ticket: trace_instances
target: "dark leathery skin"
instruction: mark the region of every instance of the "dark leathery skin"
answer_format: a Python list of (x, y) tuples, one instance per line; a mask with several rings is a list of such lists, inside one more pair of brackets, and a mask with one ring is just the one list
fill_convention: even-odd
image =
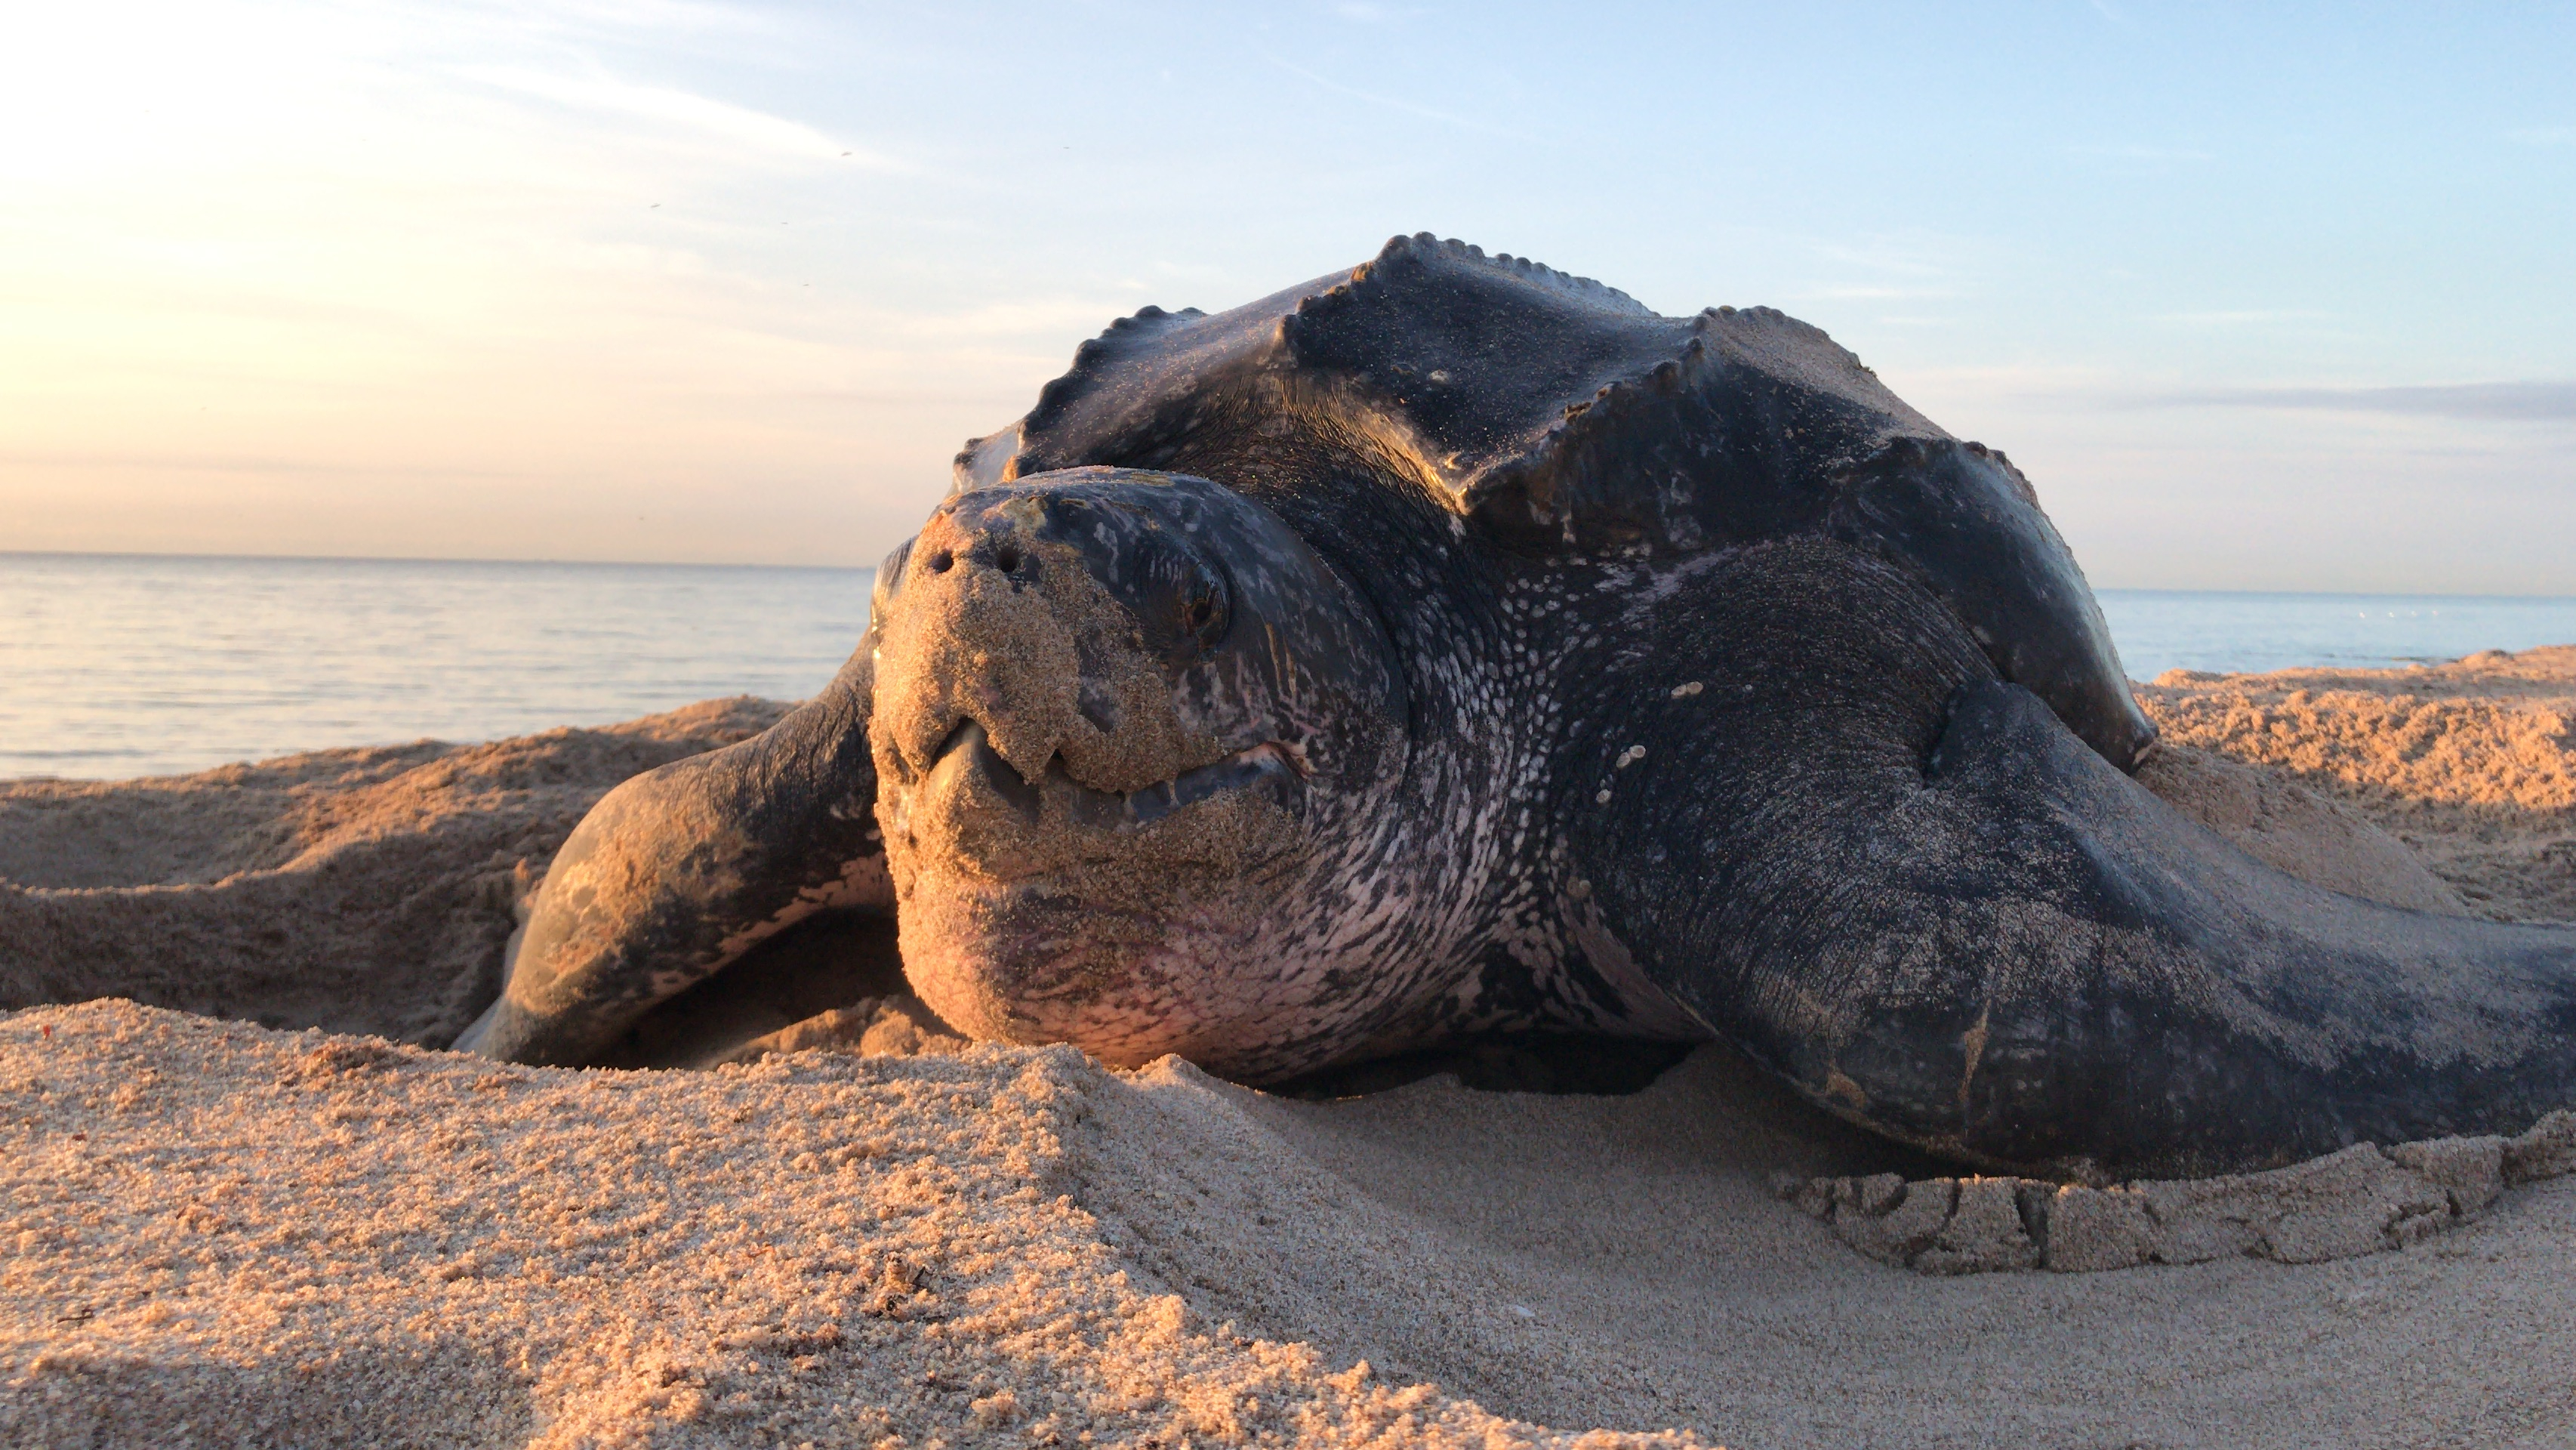
[[(947, 501), (912, 546), (883, 614), (878, 699), (891, 783), (881, 801), (917, 989), (998, 1035), (1037, 1040), (1075, 1032), (1113, 1061), (1177, 1049), (1239, 1077), (1287, 1076), (1336, 1053), (1417, 992), (1408, 983), (1454, 976), (1416, 932), (1439, 926), (1440, 913), (1389, 906), (1413, 890), (1414, 812), (1386, 808), (1414, 777), (1409, 724), (1418, 712), (1407, 662), (1357, 577), (1375, 565), (1323, 553), (1258, 502), (1197, 477), (1163, 473), (1074, 468), (968, 491)], [(1086, 676), (1128, 669), (1110, 654), (1141, 658), (1159, 679), (1149, 712), (1172, 711), (1181, 726), (1123, 713), (1124, 682), (1070, 718), (1050, 681), (1000, 656), (1032, 647), (1021, 627), (986, 622), (1030, 609), (1058, 611)], [(1191, 812), (1248, 798), (1273, 808), (1267, 858), (1211, 877)], [(913, 634), (963, 601), (985, 601), (955, 620), (954, 660), (988, 659), (993, 689), (927, 675)], [(1223, 1040), (1190, 1035), (1192, 1014), (1228, 1003), (1241, 1012)], [(906, 737), (937, 734), (926, 768), (905, 779)], [(1176, 943), (1199, 941), (1220, 963), (1164, 962)], [(1096, 771), (1133, 769), (1140, 759), (1162, 763), (1113, 788)], [(1095, 586), (1130, 627), (1101, 629)], [(1351, 954), (1391, 969), (1339, 971)], [(1170, 1037), (1144, 1030), (1159, 1001)], [(1388, 531), (1378, 538), (1401, 545), (1420, 530)]]
[[(1209, 471), (1188, 461), (1288, 435), (1368, 442), (1395, 468), (1429, 483), (1490, 542), (1547, 558), (1675, 557), (1768, 539), (1826, 534), (1869, 545), (1913, 569), (1994, 648), (2003, 675), (2036, 691), (2108, 761), (2131, 771), (2156, 734), (2135, 704), (2080, 572), (2026, 484), (2000, 455), (1959, 443), (1889, 392), (1868, 369), (1819, 330), (1768, 308), (1712, 308), (1689, 318), (1660, 317), (1610, 287), (1426, 235), (1394, 238), (1374, 261), (1217, 315), (1147, 309), (1085, 344), (1027, 417), (958, 455), (959, 489), (1085, 464)], [(1249, 477), (1214, 473), (1223, 482), (1250, 489)]]
[(1837, 476), (1825, 532), (1877, 554), (1914, 576), (1956, 613), (2000, 676), (2040, 696), (2076, 734), (2123, 771), (2133, 770), (2156, 738), (2134, 700), (2089, 585), (2021, 474), (2003, 455), (1972, 443), (1901, 439)]
[[(2010, 462), (1933, 428), (1819, 332), (1762, 308), (1666, 320), (1593, 283), (1416, 237), (1362, 268), (1220, 315), (1142, 313), (1089, 344), (1025, 419), (961, 454), (953, 497), (881, 574), (873, 628), (921, 622), (900, 689), (853, 669), (805, 725), (614, 792), (565, 853), (624, 853), (625, 895), (541, 901), (523, 972), (480, 1046), (571, 1061), (579, 1039), (873, 860), (846, 820), (871, 744), (913, 763), (878, 804), (936, 795), (952, 834), (904, 869), (960, 888), (902, 908), (908, 964), (918, 915), (966, 902), (941, 943), (968, 969), (1052, 1007), (1114, 1001), (1130, 1026), (1186, 1001), (1248, 1002), (1241, 1020), (1193, 1019), (1183, 1048), (1253, 1082), (1498, 1029), (1552, 1026), (1675, 1040), (1727, 1037), (1835, 1113), (1969, 1163), (2093, 1179), (2255, 1168), (2364, 1141), (2517, 1130), (2576, 1099), (2576, 930), (2492, 925), (2381, 909), (2289, 880), (2181, 819), (2121, 773), (2150, 742), (2079, 570)], [(1192, 721), (1149, 772), (1075, 780), (1062, 741), (1118, 729), (1117, 699)], [(1046, 729), (1005, 735), (1037, 714), (944, 664), (1005, 624), (1056, 669)], [(1222, 809), (1261, 826), (1263, 846), (1236, 868), (1139, 851)], [(1075, 847), (1014, 877), (1010, 850), (1054, 809)], [(1151, 667), (1172, 690), (1074, 699), (1068, 678)], [(1080, 660), (1053, 628), (1056, 587), (1091, 613)], [(1288, 666), (1246, 628), (1295, 619)], [(925, 574), (924, 547), (962, 551), (978, 573)], [(1003, 567), (1020, 547), (1059, 551), (1025, 578)]]
[(2299, 883), (2247, 858), (2087, 752), (2030, 692), (1996, 680), (1980, 648), (1915, 580), (1841, 546), (1793, 542), (1721, 560), (1653, 605), (1623, 609), (1594, 712), (1569, 731), (1561, 800), (1581, 869), (1625, 939), (1672, 994), (1832, 1111), (1930, 1150), (1993, 1167), (2093, 1178), (2176, 1176), (2274, 1165), (2351, 1145), (2518, 1129), (2576, 1095), (2576, 932), (2437, 917), (2376, 906)]
[(590, 1062), (654, 1004), (697, 983), (803, 916), (832, 907), (892, 907), (874, 815), (875, 779), (865, 727), (870, 691), (869, 643), (865, 642), (828, 688), (758, 737), (661, 767), (621, 784), (594, 807), (555, 856), (510, 964), (503, 994), (454, 1046), (504, 1060), (560, 1065)]

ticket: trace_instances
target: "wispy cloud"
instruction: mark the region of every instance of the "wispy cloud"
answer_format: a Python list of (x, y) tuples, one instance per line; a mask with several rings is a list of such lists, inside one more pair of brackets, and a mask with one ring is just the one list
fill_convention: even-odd
[(1448, 111), (1356, 88), (1292, 63), (1272, 57), (1273, 64), (1287, 72), (1325, 89), (1376, 105), (1463, 130), (1514, 139), (1525, 139), (1517, 133)]
[(1826, 285), (1805, 289), (1800, 295), (1806, 298), (1828, 300), (1879, 300), (1948, 298), (1958, 295), (1954, 290), (1943, 288), (1916, 288), (1876, 285)]
[(2301, 309), (2213, 309), (2176, 311), (2159, 315), (2152, 320), (2174, 325), (2197, 328), (2242, 328), (2327, 320), (2332, 315), (2321, 311)]
[(850, 161), (854, 165), (879, 172), (902, 173), (912, 169), (889, 157), (832, 139), (809, 125), (683, 90), (625, 82), (605, 75), (569, 76), (516, 67), (480, 66), (459, 69), (459, 77), (487, 86), (569, 108), (670, 125), (752, 152), (793, 159)]
[(2498, 382), (2492, 383), (2351, 388), (2225, 388), (2164, 395), (2146, 401), (2163, 406), (2201, 406), (2355, 412), (2485, 420), (2532, 421), (2576, 421), (2576, 382)]
[(596, 41), (678, 40), (702, 45), (710, 38), (784, 39), (789, 32), (776, 14), (740, 4), (702, 3), (698, 0), (381, 0), (371, 8), (385, 15), (485, 46), (517, 39)]
[(1979, 292), (1977, 280), (1989, 267), (1977, 243), (1936, 233), (1912, 232), (1813, 243), (1813, 256), (1823, 277), (1785, 295), (1782, 300), (1833, 304), (1848, 318), (1871, 304), (1891, 305), (1903, 311), (1873, 318), (1876, 324), (1893, 327), (1941, 326), (1950, 320), (1935, 313)]

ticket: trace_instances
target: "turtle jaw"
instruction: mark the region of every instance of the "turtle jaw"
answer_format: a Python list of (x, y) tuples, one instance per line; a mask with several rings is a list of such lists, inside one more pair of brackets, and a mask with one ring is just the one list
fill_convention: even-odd
[(1287, 741), (1267, 740), (1233, 752), (1215, 762), (1188, 770), (1145, 789), (1122, 794), (1094, 791), (1071, 782), (1071, 814), (1081, 823), (1115, 830), (1134, 829), (1162, 819), (1187, 806), (1234, 791), (1243, 791), (1268, 800), (1294, 817), (1302, 815), (1305, 779), (1311, 769), (1302, 766), (1303, 752)]
[(1299, 819), (1303, 816), (1306, 778), (1313, 773), (1300, 746), (1284, 740), (1264, 740), (1132, 791), (1099, 790), (1076, 780), (1059, 757), (1051, 758), (1039, 780), (1030, 781), (996, 752), (984, 724), (971, 719), (956, 728), (938, 754), (923, 788), (972, 794), (991, 808), (1007, 808), (1029, 827), (1042, 830), (1051, 819), (1096, 831), (1136, 832), (1197, 803), (1236, 791), (1247, 791)]
[[(1268, 1064), (1256, 1038), (1309, 1036), (1245, 1028), (1264, 1022), (1295, 964), (1263, 953), (1260, 913), (1244, 911), (1244, 881), (1185, 869), (1163, 872), (1162, 890), (1140, 900), (1131, 870), (1111, 865), (1077, 868), (1012, 883), (952, 877), (919, 877), (901, 916), (906, 969), (916, 991), (946, 1020), (975, 1038), (1028, 1044), (1071, 1043), (1116, 1066), (1137, 1066), (1174, 1052), (1228, 1076), (1259, 1075)], [(1290, 869), (1272, 875), (1283, 886), (1303, 874)]]
[(1312, 790), (1281, 745), (1266, 741), (1124, 795), (1082, 786), (1056, 762), (1033, 784), (991, 751), (981, 726), (969, 724), (918, 787), (881, 797), (897, 893), (902, 954), (912, 987), (940, 1016), (973, 1037), (1031, 1044), (1072, 1043), (1117, 1066), (1135, 1066), (1175, 1052), (1219, 1073), (1254, 1081), (1294, 1072), (1338, 1053), (1353, 1015), (1370, 1006), (1368, 973), (1334, 973), (1327, 943), (1352, 873), (1348, 853), (1331, 848), (1387, 804), (1375, 790), (1351, 798)]
[(1348, 874), (1331, 845), (1384, 806), (1376, 790), (1345, 796), (1300, 774), (1292, 747), (1265, 740), (1131, 792), (1102, 791), (1075, 780), (1059, 758), (1032, 783), (992, 749), (985, 726), (964, 724), (924, 778), (881, 794), (906, 972), (916, 992), (949, 1023), (977, 1038), (1032, 1044), (1070, 1042), (1115, 1065), (1135, 1066), (1175, 1052), (1221, 1074), (1257, 1080), (1299, 1070), (1320, 1045), (1341, 1041), (1336, 1012), (1316, 1010), (1335, 991), (1311, 947), (1329, 932), (1334, 879)]

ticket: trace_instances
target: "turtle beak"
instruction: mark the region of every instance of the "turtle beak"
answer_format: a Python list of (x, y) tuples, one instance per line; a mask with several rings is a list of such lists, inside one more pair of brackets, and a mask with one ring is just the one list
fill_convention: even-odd
[(1074, 839), (1140, 832), (1220, 797), (1242, 794), (1301, 819), (1310, 778), (1340, 761), (1354, 722), (1383, 718), (1402, 689), (1381, 640), (1355, 636), (1347, 606), (1337, 579), (1273, 516), (1215, 484), (1161, 475), (1085, 468), (952, 497), (889, 567), (880, 593), (874, 725), (890, 840), (917, 840), (925, 829), (983, 873), (1007, 880), (1120, 846)]
[(1015, 487), (953, 498), (935, 514), (911, 549), (896, 615), (880, 648), (878, 723), (911, 775), (927, 775), (970, 720), (983, 730), (981, 746), (1010, 764), (1031, 787), (1057, 767), (1091, 789), (1124, 793), (1197, 765), (1230, 720), (1180, 720), (1172, 696), (1180, 677), (1232, 623), (1225, 576), (1196, 548), (1148, 515), (1092, 490)]
[(1335, 909), (1337, 874), (1378, 848), (1409, 750), (1402, 676), (1376, 613), (1275, 514), (1204, 479), (1087, 468), (1038, 475), (952, 497), (880, 577), (870, 738), (907, 976), (936, 1012), (970, 1034), (1027, 1042), (1067, 1041), (1124, 1064), (1183, 1049), (1230, 1061), (1228, 1039), (1276, 1010), (1275, 958), (1315, 938), (1314, 919)]

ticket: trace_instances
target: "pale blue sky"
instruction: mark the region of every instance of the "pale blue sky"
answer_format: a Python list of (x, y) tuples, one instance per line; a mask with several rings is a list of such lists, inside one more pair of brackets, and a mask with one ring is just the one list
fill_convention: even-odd
[(1220, 308), (1369, 256), (1390, 232), (1430, 229), (1601, 278), (1668, 312), (1767, 302), (1825, 327), (1933, 418), (2022, 462), (2098, 585), (2576, 593), (2576, 89), (2576, 13), (2565, 7), (2169, 7), (2124, 1), (1986, 6), (1209, 6), (259, 5), (200, 0), (37, 17), (0, 71), (0, 547), (871, 563), (928, 511), (959, 440), (1015, 417), (1081, 338), (1142, 303)]

